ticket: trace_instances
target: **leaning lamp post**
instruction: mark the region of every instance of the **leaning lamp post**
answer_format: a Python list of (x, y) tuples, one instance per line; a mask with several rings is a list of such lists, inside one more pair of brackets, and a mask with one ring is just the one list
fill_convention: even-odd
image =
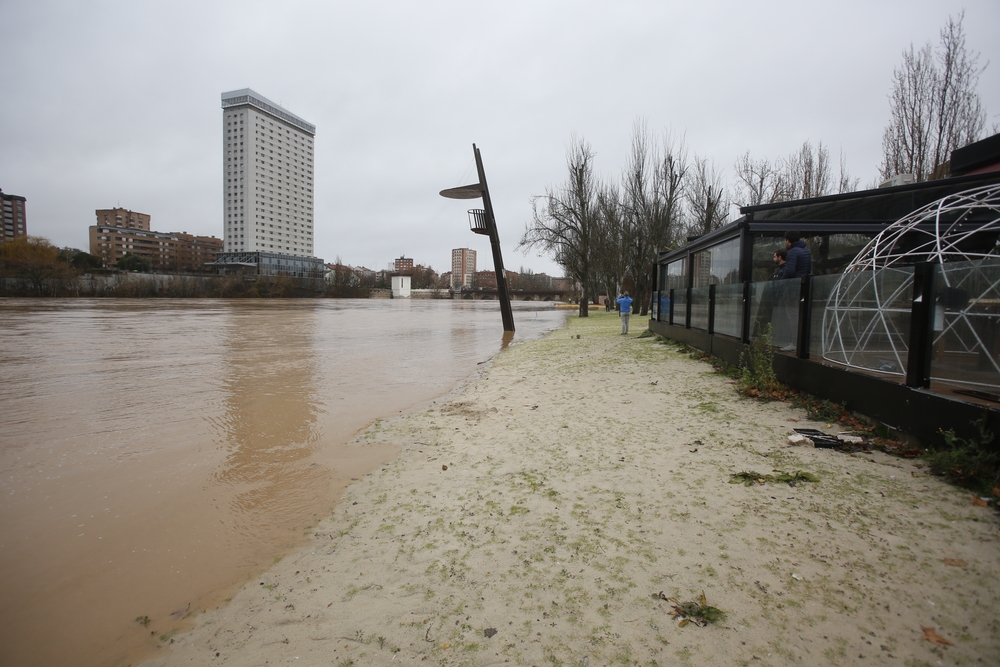
[(515, 331), (509, 294), (495, 219), (482, 161), (479, 149), (473, 144), (474, 153), (479, 180), (477, 183), (440, 191), (441, 196), (453, 199), (471, 199), (482, 198), (484, 209), (472, 209), (468, 211), (471, 229), (474, 233), (488, 235), (490, 238), (503, 324), (505, 333)]

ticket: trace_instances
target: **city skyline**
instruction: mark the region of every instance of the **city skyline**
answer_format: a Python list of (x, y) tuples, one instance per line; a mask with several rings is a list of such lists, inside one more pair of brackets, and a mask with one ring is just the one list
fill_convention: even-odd
[[(633, 123), (643, 119), (653, 135), (684, 139), (690, 156), (709, 160), (731, 182), (733, 161), (748, 150), (756, 158), (783, 159), (807, 141), (827, 145), (835, 163), (843, 152), (849, 171), (866, 185), (876, 178), (894, 73), (906, 48), (938, 43), (939, 29), (965, 8), (966, 47), (987, 67), (979, 83), (989, 128), (1000, 121), (1000, 45), (992, 36), (1000, 22), (1000, 4), (983, 0), (925, 0), (807, 6), (790, 2), (713, 4), (552, 2), (470, 7), (456, 2), (367, 6), (293, 1), (280, 7), (227, 2), (198, 5), (133, 4), (114, 0), (88, 8), (60, 0), (6, 5), (3, 20), (11, 29), (0, 44), (7, 93), (0, 100), (0, 189), (28, 199), (30, 232), (60, 246), (87, 247), (86, 229), (95, 209), (112, 203), (154, 215), (160, 227), (223, 237), (226, 201), (218, 195), (224, 137), (218, 119), (219, 92), (250, 87), (321, 128), (315, 142), (313, 255), (377, 268), (403, 252), (446, 271), (450, 249), (467, 246), (489, 255), (487, 241), (470, 236), (465, 204), (439, 198), (438, 191), (476, 181), (471, 144), (481, 147), (505, 257), (509, 266), (560, 274), (553, 260), (515, 250), (532, 212), (531, 199), (566, 181), (565, 151), (574, 134), (592, 144), (600, 177), (617, 180), (626, 161)], [(91, 38), (93, 34), (115, 34), (115, 49)]]

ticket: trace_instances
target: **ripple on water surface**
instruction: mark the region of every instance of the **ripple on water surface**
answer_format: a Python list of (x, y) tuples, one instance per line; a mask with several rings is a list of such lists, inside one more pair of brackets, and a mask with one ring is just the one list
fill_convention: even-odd
[[(345, 445), (353, 433), (376, 417), (390, 415), (445, 392), (501, 348), (502, 327), (496, 302), (373, 300), (0, 300), (0, 505), (0, 598), (9, 601), (0, 612), (0, 663), (25, 665), (104, 664), (137, 657), (154, 645), (149, 632), (168, 632), (188, 610), (215, 604), (249, 574), (270, 564), (275, 556), (301, 543), (305, 528), (327, 514), (348, 481), (392, 456), (393, 450)], [(514, 305), (520, 341), (562, 325), (564, 314), (548, 306)], [(133, 621), (144, 615), (153, 620), (148, 628)]]

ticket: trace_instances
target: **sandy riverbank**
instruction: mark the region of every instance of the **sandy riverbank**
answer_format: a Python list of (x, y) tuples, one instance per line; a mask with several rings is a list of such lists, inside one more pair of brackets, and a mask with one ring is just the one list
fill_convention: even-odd
[[(601, 313), (584, 321), (571, 317), (569, 329), (507, 350), (465, 386), (423, 413), (378, 422), (357, 437), (360, 442), (401, 446), (399, 458), (353, 485), (332, 515), (313, 529), (312, 544), (251, 581), (225, 607), (198, 615), (194, 631), (174, 636), (150, 666), (215, 665), (566, 664), (926, 665), (1000, 664), (1000, 522), (993, 510), (973, 506), (968, 495), (924, 474), (914, 463), (877, 453), (852, 455), (785, 445), (791, 426), (826, 428), (785, 404), (762, 404), (739, 398), (725, 377), (654, 339), (617, 336), (618, 318)], [(705, 593), (709, 604), (728, 612), (724, 622), (679, 628), (660, 592), (687, 601)], [(745, 486), (728, 483), (731, 474), (749, 469), (768, 474), (775, 469), (816, 473), (819, 484)], [(940, 647), (925, 639), (924, 626), (953, 644)], [(169, 619), (151, 619), (154, 633), (169, 627)]]

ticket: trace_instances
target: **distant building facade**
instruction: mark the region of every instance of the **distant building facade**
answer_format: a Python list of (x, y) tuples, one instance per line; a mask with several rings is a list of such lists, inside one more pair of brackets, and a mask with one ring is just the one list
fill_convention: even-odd
[(555, 290), (562, 291), (579, 291), (580, 287), (573, 278), (565, 277), (558, 278), (553, 276), (550, 280), (550, 287)]
[(112, 209), (100, 209), (95, 211), (97, 219), (97, 226), (103, 226), (114, 227), (126, 229), (151, 230), (150, 224), (151, 220), (150, 216), (146, 214), (135, 212), (121, 208), (114, 208)]
[(393, 265), (393, 269), (396, 273), (407, 271), (412, 271), (414, 268), (414, 263), (412, 258), (406, 258), (404, 255), (399, 258), (394, 260)]
[(472, 287), (474, 278), (476, 274), (476, 251), (468, 248), (452, 249), (451, 276), (451, 289), (456, 290)]
[(96, 225), (90, 227), (90, 254), (100, 258), (104, 266), (113, 267), (126, 253), (148, 258), (154, 271), (191, 273), (206, 272), (212, 269), (205, 265), (214, 261), (223, 248), (223, 240), (215, 237), (197, 236), (185, 233), (167, 233), (129, 228)]
[(237, 274), (251, 276), (271, 276), (286, 275), (291, 277), (323, 280), (326, 272), (325, 264), (321, 258), (262, 252), (244, 252), (240, 253), (224, 252), (219, 254), (211, 268), (221, 275)]
[(174, 233), (179, 242), (177, 256), (179, 270), (183, 272), (207, 272), (212, 270), (208, 264), (212, 263), (223, 250), (223, 240), (212, 236), (207, 237), (192, 235), (184, 232)]
[[(497, 282), (495, 270), (489, 270), (476, 272), (476, 289), (497, 289)], [(516, 272), (509, 271), (504, 272), (508, 286), (513, 285), (517, 276)]]
[(325, 263), (325, 279), (328, 283), (344, 287), (373, 286), (375, 281), (374, 272), (369, 269), (334, 263)]
[(5, 194), (0, 189), (0, 207), (2, 207), (2, 230), (0, 230), (0, 242), (8, 241), (27, 236), (26, 209), (26, 198), (22, 196)]
[(259, 252), (312, 258), (314, 250), (313, 144), (316, 127), (249, 89), (222, 93), (223, 125), (224, 252)]

